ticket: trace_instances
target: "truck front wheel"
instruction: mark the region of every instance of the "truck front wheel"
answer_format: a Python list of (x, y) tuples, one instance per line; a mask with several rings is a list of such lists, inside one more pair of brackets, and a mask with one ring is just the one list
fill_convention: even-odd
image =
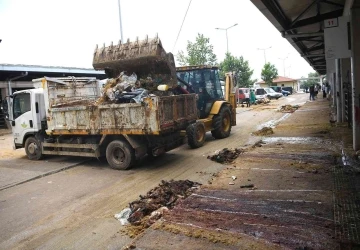
[(27, 155), (30, 160), (40, 160), (43, 156), (40, 142), (35, 138), (31, 136), (32, 137), (28, 137), (25, 142), (25, 150)]
[(213, 118), (213, 128), (214, 128), (211, 132), (213, 137), (217, 139), (222, 139), (227, 137), (230, 135), (231, 127), (231, 111), (229, 107), (225, 105), (220, 109), (219, 114), (215, 115)]
[(205, 139), (205, 135), (206, 133), (204, 124), (200, 122), (197, 122), (192, 124), (187, 127), (186, 132), (188, 140), (188, 145), (192, 148), (198, 148), (204, 145)]
[(116, 140), (109, 143), (106, 149), (106, 158), (108, 163), (112, 168), (120, 170), (124, 170), (128, 169), (133, 165), (135, 160), (135, 156), (133, 148), (127, 143), (123, 141), (117, 140)]

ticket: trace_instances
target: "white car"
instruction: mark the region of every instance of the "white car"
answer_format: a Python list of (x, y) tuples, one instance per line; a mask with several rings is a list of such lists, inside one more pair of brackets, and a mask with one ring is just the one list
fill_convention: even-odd
[(257, 99), (264, 99), (265, 97), (271, 99), (278, 99), (283, 96), (281, 93), (276, 92), (271, 88), (257, 88), (255, 91), (256, 100)]

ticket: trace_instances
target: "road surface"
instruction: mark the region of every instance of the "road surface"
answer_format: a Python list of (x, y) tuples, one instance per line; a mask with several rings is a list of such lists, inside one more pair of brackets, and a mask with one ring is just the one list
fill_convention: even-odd
[(23, 150), (12, 151), (11, 134), (0, 137), (0, 203), (0, 249), (114, 249), (118, 249), (130, 242), (130, 238), (122, 233), (120, 223), (114, 218), (114, 214), (120, 211), (141, 194), (145, 194), (148, 190), (158, 185), (161, 180), (184, 179), (205, 183), (210, 179), (213, 174), (223, 169), (223, 165), (208, 160), (207, 156), (220, 149), (239, 147), (252, 143), (258, 139), (250, 134), (267, 122), (274, 123), (285, 118), (284, 114), (276, 111), (281, 104), (295, 104), (307, 102), (308, 94), (296, 94), (273, 101), (268, 105), (256, 105), (249, 108), (237, 108), (237, 126), (233, 127), (230, 137), (222, 140), (214, 140), (209, 132), (205, 145), (198, 149), (191, 149), (186, 145), (151, 160), (146, 157), (135, 167), (127, 171), (120, 171), (109, 168), (106, 162), (101, 162), (96, 159), (91, 159), (50, 156), (43, 161), (28, 161)]

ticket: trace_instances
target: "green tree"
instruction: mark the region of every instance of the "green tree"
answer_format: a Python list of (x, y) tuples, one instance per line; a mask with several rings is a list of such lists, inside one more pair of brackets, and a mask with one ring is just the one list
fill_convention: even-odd
[(257, 81), (251, 79), (253, 74), (253, 70), (251, 69), (250, 69), (248, 61), (246, 60), (241, 56), (238, 58), (232, 55), (228, 52), (229, 53), (226, 53), (225, 59), (221, 62), (220, 63), (220, 74), (223, 79), (224, 77), (226, 72), (234, 72), (237, 78), (237, 86), (240, 87), (249, 87), (255, 83)]
[[(316, 85), (315, 84), (319, 83), (319, 79), (306, 79), (308, 80), (304, 80), (301, 85), (301, 88), (308, 88), (312, 85)], [(308, 78), (315, 77), (319, 77), (319, 74), (316, 72), (311, 72), (308, 74)]]
[(179, 51), (177, 57), (178, 62), (181, 66), (190, 65), (216, 65), (217, 61), (216, 55), (213, 52), (213, 45), (210, 44), (210, 39), (203, 36), (205, 35), (198, 33), (197, 38), (196, 36), (196, 41), (193, 43), (189, 41), (188, 40), (186, 50), (187, 54), (185, 55), (184, 51)]
[(270, 63), (266, 63), (263, 68), (261, 72), (261, 78), (264, 82), (268, 84), (269, 88), (272, 84), (272, 81), (276, 78), (278, 77), (278, 71), (274, 65)]

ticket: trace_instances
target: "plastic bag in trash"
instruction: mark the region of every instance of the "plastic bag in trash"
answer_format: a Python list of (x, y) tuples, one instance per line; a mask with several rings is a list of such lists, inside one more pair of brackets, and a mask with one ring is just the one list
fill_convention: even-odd
[(135, 85), (135, 84), (137, 80), (137, 76), (134, 72), (130, 77), (129, 75), (127, 80), (130, 85)]
[(106, 96), (110, 99), (108, 100), (114, 101), (115, 99), (115, 95), (112, 89), (111, 88), (106, 90)]
[(126, 208), (124, 209), (119, 213), (114, 215), (115, 218), (120, 221), (121, 225), (125, 225), (129, 223), (128, 220), (129, 216), (131, 212), (131, 209), (130, 208)]
[(133, 98), (132, 99), (135, 103), (139, 103), (142, 102), (143, 98), (148, 96), (148, 91), (145, 89), (137, 89), (137, 91), (141, 90), (140, 94)]

